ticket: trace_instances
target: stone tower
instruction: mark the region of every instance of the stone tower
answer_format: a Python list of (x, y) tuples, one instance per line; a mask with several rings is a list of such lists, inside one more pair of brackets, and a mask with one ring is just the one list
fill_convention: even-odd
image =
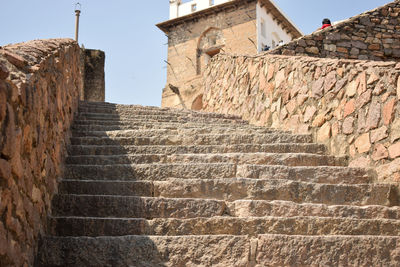
[(256, 54), (268, 48), (274, 48), (280, 44), (288, 42), (303, 35), (300, 31), (271, 0), (194, 0), (190, 1), (170, 0), (170, 19), (157, 25), (168, 37), (167, 84), (162, 93), (162, 107), (168, 107), (185, 108), (199, 110), (202, 106), (202, 73), (209, 60), (214, 56), (221, 52), (236, 54)]

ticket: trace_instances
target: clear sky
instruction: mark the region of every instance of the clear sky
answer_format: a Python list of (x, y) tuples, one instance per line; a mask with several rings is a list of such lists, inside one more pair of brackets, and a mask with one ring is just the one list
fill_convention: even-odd
[[(74, 38), (75, 22), (75, 3), (80, 2), (82, 6), (79, 43), (87, 48), (104, 50), (106, 54), (106, 102), (159, 106), (161, 102), (161, 93), (166, 81), (166, 77), (167, 39), (164, 35), (154, 24), (168, 20), (169, 12), (169, 0), (115, 0), (111, 1), (97, 0), (0, 0), (0, 45), (37, 39), (67, 37)], [(325, 16), (333, 21), (346, 19), (390, 2), (390, 0), (336, 0), (332, 1), (312, 0), (275, 0), (275, 2), (298, 27), (305, 34), (310, 33), (320, 26), (322, 20)]]

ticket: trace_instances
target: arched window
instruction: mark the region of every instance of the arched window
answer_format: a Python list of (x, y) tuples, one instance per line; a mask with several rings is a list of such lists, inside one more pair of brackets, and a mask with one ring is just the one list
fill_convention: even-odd
[(221, 30), (217, 28), (211, 27), (202, 33), (199, 38), (198, 43), (196, 54), (196, 74), (199, 75), (201, 74), (203, 68), (207, 65), (209, 60), (214, 56), (218, 54), (225, 45), (225, 40), (223, 34)]

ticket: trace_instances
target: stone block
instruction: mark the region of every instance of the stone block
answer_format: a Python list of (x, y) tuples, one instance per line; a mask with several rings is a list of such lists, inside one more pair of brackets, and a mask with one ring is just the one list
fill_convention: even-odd
[(323, 143), (327, 141), (328, 141), (331, 136), (331, 126), (329, 122), (327, 122), (318, 130), (317, 137), (317, 142)]
[(396, 103), (396, 99), (394, 98), (392, 98), (384, 105), (382, 115), (384, 124), (387, 125), (389, 125), (392, 120), (394, 112), (394, 107)]
[(355, 121), (354, 117), (347, 117), (343, 122), (342, 131), (343, 133), (349, 135), (347, 134), (352, 134), (354, 131), (354, 121)]
[(313, 117), (317, 110), (315, 106), (308, 106), (306, 109), (304, 116), (303, 121), (306, 122), (310, 121)]
[(392, 159), (400, 157), (400, 142), (397, 143), (390, 146), (389, 147), (388, 149), (390, 158), (392, 158)]
[(370, 105), (367, 119), (366, 124), (367, 129), (374, 129), (378, 127), (381, 117), (381, 105), (377, 100), (373, 100)]
[(371, 147), (370, 136), (370, 134), (368, 133), (366, 133), (356, 138), (355, 142), (355, 146), (357, 149), (358, 153), (365, 153), (369, 151)]
[(381, 144), (377, 144), (376, 146), (375, 144), (373, 155), (372, 153), (372, 158), (374, 161), (378, 161), (379, 160), (388, 158), (389, 154), (388, 151), (385, 146)]
[(346, 103), (344, 107), (344, 118), (345, 118), (354, 112), (356, 107), (356, 103), (355, 99), (352, 99)]
[(388, 137), (388, 135), (387, 130), (388, 130), (386, 126), (383, 126), (375, 130), (371, 131), (371, 143), (375, 143), (384, 139)]

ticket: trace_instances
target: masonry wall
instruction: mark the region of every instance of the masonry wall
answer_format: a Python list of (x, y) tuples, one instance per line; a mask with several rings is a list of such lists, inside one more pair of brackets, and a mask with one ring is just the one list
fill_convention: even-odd
[(70, 135), (69, 128), (78, 104), (79, 94), (82, 90), (82, 75), (80, 67), (80, 47), (71, 39), (50, 39), (5, 46), (0, 49), (0, 266), (32, 266), (39, 236), (46, 231), (46, 218), (50, 211), (52, 197), (57, 191), (57, 180), (61, 177), (63, 169), (63, 158), (66, 153), (66, 146)]
[(384, 6), (357, 16), (336, 25), (303, 37), (291, 42), (268, 53), (273, 54), (310, 56), (314, 57), (352, 59), (387, 61), (398, 61), (400, 57), (400, 2), (397, 0)]
[(203, 109), (207, 111), (238, 115), (254, 124), (292, 131), (298, 133), (311, 133), (317, 142), (326, 144), (333, 155), (347, 155), (351, 166), (360, 167), (376, 167), (378, 181), (400, 181), (400, 63), (345, 60), (333, 59), (319, 59), (308, 57), (297, 57), (262, 55), (252, 57), (248, 56), (238, 56), (220, 55), (209, 64), (204, 74), (205, 88), (202, 101)]
[[(179, 88), (180, 96), (171, 91), (169, 87), (163, 89), (161, 107), (191, 108), (195, 100), (201, 93), (202, 89), (195, 85), (202, 83), (202, 73), (206, 64), (206, 56), (203, 52), (207, 47), (203, 47), (200, 39), (206, 35), (209, 30), (217, 32), (219, 37), (215, 46), (226, 52), (232, 52), (240, 54), (257, 54), (256, 3), (253, 1), (243, 1), (243, 3), (236, 7), (231, 7), (225, 10), (215, 14), (210, 14), (195, 20), (186, 22), (170, 28), (168, 52), (167, 79), (167, 85), (171, 84)], [(199, 51), (203, 51), (199, 57)]]
[(105, 64), (105, 54), (102, 50), (87, 49), (83, 49), (82, 54), (84, 62), (83, 64), (84, 68), (84, 87), (83, 100), (87, 101), (98, 102), (105, 102), (105, 74), (104, 70)]

